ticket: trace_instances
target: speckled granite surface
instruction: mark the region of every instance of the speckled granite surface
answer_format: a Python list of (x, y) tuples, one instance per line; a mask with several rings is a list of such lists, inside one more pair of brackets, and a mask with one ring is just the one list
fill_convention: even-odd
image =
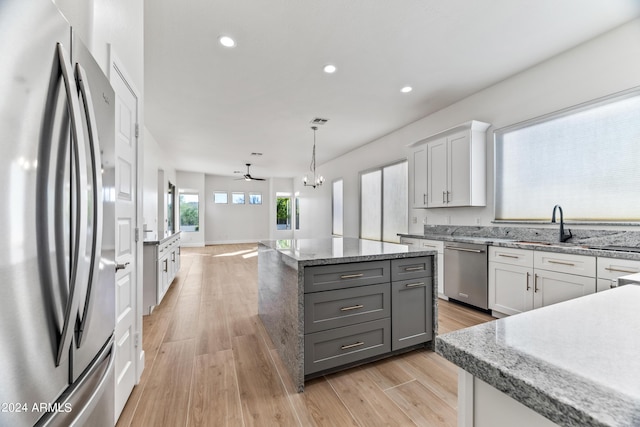
[(573, 236), (568, 242), (558, 243), (559, 232), (557, 228), (492, 227), (441, 225), (425, 225), (423, 234), (401, 234), (401, 236), (455, 242), (486, 244), (497, 246), (581, 255), (640, 260), (640, 253), (635, 252), (607, 250), (599, 249), (604, 246), (625, 247), (632, 247), (640, 251), (640, 232), (634, 231), (602, 230), (594, 230), (578, 229), (572, 230)]
[[(258, 314), (292, 380), (298, 391), (303, 391), (304, 387), (304, 269), (311, 266), (426, 256), (433, 256), (432, 272), (436, 270), (437, 250), (413, 250), (404, 245), (363, 240), (352, 238), (327, 238), (325, 239), (308, 239), (263, 241), (258, 243)], [(434, 337), (437, 333), (437, 277), (433, 277), (433, 317)]]
[(275, 240), (261, 241), (260, 244), (276, 250), (296, 264), (302, 267), (306, 266), (336, 264), (341, 263), (403, 258), (421, 256), (434, 255), (436, 251), (417, 248), (411, 248), (405, 245), (343, 237), (308, 239)]
[(640, 426), (640, 286), (628, 285), (542, 308), (477, 326), (442, 335), (436, 338), (436, 352), (465, 370), (561, 426)]

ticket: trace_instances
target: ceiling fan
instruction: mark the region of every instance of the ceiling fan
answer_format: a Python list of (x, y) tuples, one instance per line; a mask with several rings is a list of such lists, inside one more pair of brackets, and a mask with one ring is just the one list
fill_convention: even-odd
[(251, 165), (252, 164), (248, 163), (246, 164), (247, 168), (247, 173), (243, 175), (243, 178), (238, 178), (238, 180), (243, 179), (246, 181), (265, 181), (265, 179), (264, 178), (260, 178), (252, 177), (250, 173), (249, 169)]

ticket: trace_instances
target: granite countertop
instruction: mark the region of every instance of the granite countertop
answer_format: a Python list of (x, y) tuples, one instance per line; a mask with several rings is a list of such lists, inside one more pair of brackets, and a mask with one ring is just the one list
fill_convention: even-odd
[[(640, 260), (640, 248), (638, 238), (635, 234), (620, 232), (596, 232), (595, 236), (583, 237), (577, 236), (569, 242), (561, 243), (556, 241), (555, 230), (546, 229), (544, 234), (540, 236), (540, 229), (520, 229), (510, 228), (509, 232), (504, 233), (505, 228), (495, 227), (477, 227), (480, 232), (476, 234), (476, 227), (457, 227), (449, 229), (443, 227), (432, 233), (419, 234), (415, 233), (398, 234), (403, 237), (436, 240), (447, 242), (453, 242), (483, 244), (504, 247), (581, 255)], [(616, 247), (633, 247), (639, 252), (632, 252), (621, 250), (606, 250), (601, 248), (609, 245)], [(496, 232), (495, 236), (490, 234)], [(514, 234), (509, 236), (504, 234)]]
[(406, 245), (344, 237), (330, 237), (328, 238), (302, 239), (270, 240), (258, 242), (262, 245), (276, 250), (300, 266), (307, 266), (390, 259), (414, 257), (420, 256), (437, 255), (437, 251), (417, 248), (410, 248)]
[(157, 245), (162, 243), (169, 239), (170, 239), (181, 233), (181, 231), (177, 231), (177, 232), (158, 240), (159, 239), (145, 239), (143, 242), (144, 245)]
[(640, 286), (628, 285), (527, 312), (473, 327), (437, 336), (435, 351), (458, 366), (556, 423), (563, 426), (640, 426), (640, 306)]

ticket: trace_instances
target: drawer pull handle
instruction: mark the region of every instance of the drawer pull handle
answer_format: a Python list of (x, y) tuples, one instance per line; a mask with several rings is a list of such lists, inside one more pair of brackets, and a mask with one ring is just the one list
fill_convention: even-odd
[(344, 345), (340, 347), (342, 348), (340, 349), (345, 350), (357, 347), (364, 345), (364, 342), (360, 342), (362, 341), (347, 345)]
[(412, 242), (404, 242), (405, 245), (409, 245), (412, 246), (415, 244)]
[(424, 266), (417, 266), (415, 267), (405, 267), (404, 270), (407, 271), (415, 271), (424, 270)]
[(436, 245), (424, 244), (423, 242), (423, 247), (427, 247), (436, 248), (438, 247)]
[(514, 255), (502, 254), (498, 254), (499, 258), (500, 257), (512, 258), (517, 259), (521, 257)]
[(357, 305), (350, 306), (348, 307), (344, 307), (340, 308), (340, 311), (347, 311), (359, 309), (364, 307), (363, 305), (359, 304)]
[(419, 283), (415, 283), (407, 284), (405, 286), (406, 288), (421, 287), (425, 286), (425, 283), (423, 282), (417, 282)]
[(637, 273), (638, 271), (639, 270), (631, 271), (632, 270), (619, 269), (610, 267), (606, 267), (605, 270), (613, 272), (633, 273)]
[(547, 261), (552, 264), (557, 264), (569, 266), (575, 266), (575, 263), (566, 262), (551, 260)]
[(363, 277), (364, 275), (364, 273), (358, 273), (360, 274), (356, 274), (342, 275), (339, 277), (342, 279), (347, 279)]

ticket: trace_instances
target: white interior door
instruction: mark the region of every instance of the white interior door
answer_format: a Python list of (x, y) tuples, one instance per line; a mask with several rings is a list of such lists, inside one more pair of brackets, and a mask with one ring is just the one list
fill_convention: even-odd
[(115, 402), (116, 420), (119, 416), (137, 381), (136, 370), (136, 349), (139, 339), (136, 334), (137, 300), (137, 251), (136, 247), (137, 161), (137, 134), (138, 98), (114, 62), (111, 71), (111, 82), (116, 94), (115, 134), (116, 174), (115, 182), (116, 214), (116, 249), (115, 260), (119, 267), (116, 273), (116, 317), (115, 340), (116, 345), (115, 360), (116, 371)]

